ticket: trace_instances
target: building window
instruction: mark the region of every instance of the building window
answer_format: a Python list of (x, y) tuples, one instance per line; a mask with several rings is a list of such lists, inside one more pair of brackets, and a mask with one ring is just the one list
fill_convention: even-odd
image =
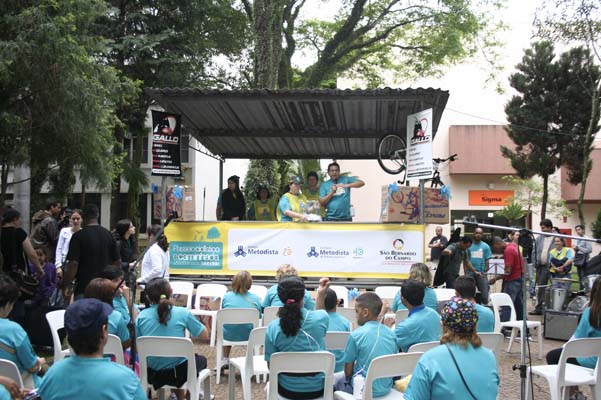
[(189, 163), (189, 151), (190, 135), (185, 127), (182, 126), (180, 142), (180, 160), (182, 164), (187, 163)]

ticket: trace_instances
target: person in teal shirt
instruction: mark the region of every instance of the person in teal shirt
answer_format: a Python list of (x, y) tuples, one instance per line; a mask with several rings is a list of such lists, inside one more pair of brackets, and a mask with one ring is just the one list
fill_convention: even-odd
[[(232, 280), (232, 291), (227, 292), (222, 299), (222, 309), (233, 308), (253, 308), (259, 311), (259, 317), (262, 312), (261, 302), (258, 296), (248, 291), (252, 285), (252, 277), (250, 273), (246, 271), (241, 271), (236, 274)], [(223, 327), (223, 336), (225, 340), (232, 341), (244, 341), (248, 340), (252, 328), (252, 324), (225, 324)], [(223, 346), (223, 359), (221, 362), (222, 368), (229, 368), (229, 355), (231, 350), (231, 346)]]
[(493, 311), (487, 307), (476, 303), (475, 298), (476, 288), (476, 284), (472, 276), (459, 276), (455, 282), (455, 290), (456, 296), (463, 298), (470, 301), (473, 303), (478, 315), (477, 332), (480, 333), (494, 332), (494, 328), (495, 324)]
[(98, 300), (88, 298), (79, 300), (70, 305), (65, 312), (65, 327), (69, 343), (75, 354), (56, 363), (48, 370), (38, 390), (40, 397), (45, 400), (76, 400), (84, 398), (88, 400), (115, 399), (124, 399), (143, 400), (147, 398), (141, 386), (140, 381), (131, 369), (103, 357), (103, 351), (108, 339), (108, 322), (109, 314), (113, 311), (109, 305)]
[(487, 263), (490, 258), (492, 258), (492, 252), (490, 246), (486, 243), (482, 241), (483, 235), (483, 228), (477, 227), (474, 231), (472, 244), (467, 251), (468, 257), (472, 267), (476, 271), (470, 271), (470, 275), (473, 277), (480, 292), (481, 303), (485, 305), (488, 304), (489, 292), (489, 284), (487, 278)]
[[(482, 346), (482, 342), (476, 331), (478, 316), (473, 302), (455, 296), (442, 309), (443, 334), (440, 339), (441, 345), (426, 352), (419, 360), (404, 395), (406, 400), (462, 400), (466, 399), (493, 400), (497, 399), (499, 378), (496, 359), (492, 351)], [(463, 383), (462, 375), (469, 388)]]
[(36, 374), (46, 367), (46, 360), (37, 356), (34, 351), (26, 331), (19, 324), (8, 319), (15, 303), (20, 295), (20, 289), (12, 279), (5, 275), (0, 275), (0, 346), (0, 358), (14, 362), (22, 374), (27, 371), (31, 373), (32, 381), (24, 383), (29, 390), (40, 385), (41, 378)]
[[(324, 305), (329, 317), (329, 323), (327, 331), (330, 332), (351, 332), (351, 322), (343, 316), (337, 313), (336, 311), (338, 303), (338, 298), (336, 292), (333, 290), (328, 288), (325, 296)], [(336, 358), (335, 372), (342, 372), (344, 368), (344, 360), (345, 354), (343, 350), (333, 350), (332, 352)]]
[[(207, 340), (208, 336), (206, 328), (194, 316), (187, 308), (174, 306), (170, 302), (172, 291), (168, 281), (161, 278), (155, 278), (146, 285), (146, 294), (151, 304), (149, 308), (144, 309), (137, 318), (135, 324), (136, 337), (150, 336), (185, 337), (185, 330), (189, 331), (191, 336)], [(188, 363), (185, 358), (171, 357), (148, 357), (148, 381), (156, 390), (166, 385), (180, 387), (186, 382)], [(196, 354), (195, 359), (197, 371), (205, 369), (208, 363), (204, 356)], [(185, 399), (186, 390), (178, 389), (174, 391), (180, 400)]]
[[(266, 331), (265, 346), (265, 359), (269, 364), (272, 354), (278, 352), (319, 351), (325, 351), (325, 337), (329, 323), (328, 315), (325, 310), (308, 311), (303, 306), (305, 295), (305, 284), (299, 277), (289, 276), (280, 281), (278, 287), (278, 295), (283, 305), (279, 312), (279, 318), (269, 324)], [(279, 377), (277, 390), (280, 396), (292, 399), (313, 399), (323, 396), (324, 391), (324, 374), (313, 374), (306, 376), (292, 376), (283, 374)], [(318, 299), (325, 296), (325, 285), (323, 290), (320, 282), (320, 289), (318, 293)], [(333, 390), (330, 388), (325, 388), (325, 390)]]
[[(438, 300), (434, 289), (430, 287), (432, 283), (432, 275), (427, 265), (422, 263), (415, 263), (410, 267), (409, 278), (422, 282), (426, 285), (424, 298), (423, 302), (425, 306), (436, 311), (438, 310)], [(395, 312), (402, 309), (407, 309), (401, 300), (401, 289), (395, 295), (391, 308), (392, 311)]]
[[(353, 377), (360, 374), (365, 378), (370, 364), (374, 358), (385, 355), (394, 354), (398, 351), (394, 333), (385, 325), (379, 322), (378, 318), (382, 310), (383, 304), (378, 295), (373, 292), (366, 292), (357, 297), (355, 304), (358, 327), (349, 336), (345, 352), (345, 376), (337, 379), (335, 383), (335, 390), (340, 390), (349, 393), (353, 393)], [(391, 390), (393, 382), (391, 378), (382, 378), (374, 381), (372, 385), (372, 392), (375, 397), (384, 396)]]
[[(266, 295), (263, 300), (262, 306), (263, 308), (272, 307), (280, 307), (284, 305), (280, 299), (278, 295), (278, 283), (269, 288)], [(298, 273), (296, 269), (292, 266), (288, 264), (282, 264), (276, 272), (276, 278), (279, 282), (283, 279), (292, 276), (298, 277)], [(315, 310), (315, 303), (309, 292), (305, 291), (304, 299), (303, 303), (305, 309), (310, 310)]]
[(425, 284), (416, 280), (409, 279), (403, 283), (402, 290), (401, 299), (403, 303), (409, 311), (408, 318), (400, 322), (396, 327), (394, 331), (397, 347), (406, 353), (413, 344), (439, 340), (441, 334), (440, 317), (438, 313), (430, 308), (427, 308), (423, 303), (425, 291)]
[[(129, 302), (131, 301), (130, 289), (125, 284), (123, 268), (113, 265), (109, 265), (102, 272), (101, 277), (112, 281), (115, 285), (113, 300), (112, 301), (113, 309), (121, 313), (127, 325), (129, 325), (131, 321), (130, 308)], [(131, 309), (134, 316), (134, 321), (139, 311), (135, 304)]]
[(340, 167), (338, 163), (334, 162), (328, 165), (328, 173), (330, 180), (323, 182), (320, 187), (320, 197), (319, 201), (322, 207), (326, 209), (325, 221), (352, 221), (352, 216), (350, 211), (351, 205), (351, 188), (361, 188), (365, 183), (355, 177), (343, 176), (340, 175)]

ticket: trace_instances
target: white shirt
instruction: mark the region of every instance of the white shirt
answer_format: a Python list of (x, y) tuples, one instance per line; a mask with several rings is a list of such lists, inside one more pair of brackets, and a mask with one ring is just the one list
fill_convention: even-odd
[(71, 238), (73, 234), (71, 227), (62, 228), (59, 234), (58, 240), (55, 253), (55, 262), (56, 268), (60, 268), (65, 261), (69, 250), (69, 245)]
[(168, 252), (166, 252), (156, 243), (152, 245), (144, 256), (141, 266), (141, 276), (139, 280), (140, 282), (147, 283), (154, 278), (162, 278), (169, 280), (169, 257)]

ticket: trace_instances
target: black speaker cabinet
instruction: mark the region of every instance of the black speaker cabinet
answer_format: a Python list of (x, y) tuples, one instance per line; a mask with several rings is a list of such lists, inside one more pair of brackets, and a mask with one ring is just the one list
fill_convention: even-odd
[(544, 321), (544, 338), (548, 339), (567, 340), (573, 335), (579, 322), (582, 313), (569, 312), (549, 310), (545, 312)]

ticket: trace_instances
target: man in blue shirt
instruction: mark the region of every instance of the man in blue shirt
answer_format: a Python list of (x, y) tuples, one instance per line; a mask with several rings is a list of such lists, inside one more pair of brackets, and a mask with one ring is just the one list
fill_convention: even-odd
[(343, 176), (340, 175), (340, 167), (338, 163), (334, 162), (328, 165), (328, 174), (331, 180), (323, 182), (320, 188), (320, 205), (326, 209), (325, 221), (352, 221), (350, 197), (350, 189), (363, 187), (365, 183), (355, 177)]
[(477, 333), (494, 332), (494, 326), (495, 324), (493, 311), (489, 308), (475, 302), (476, 285), (474, 279), (470, 276), (459, 276), (455, 282), (455, 292), (457, 296), (470, 301), (473, 303), (478, 315)]
[(488, 261), (492, 256), (492, 252), (489, 245), (482, 241), (483, 233), (483, 228), (477, 227), (474, 232), (472, 244), (468, 249), (468, 255), (471, 265), (474, 268), (469, 273), (474, 279), (481, 296), (481, 304), (485, 305), (488, 304), (489, 292), (489, 285), (486, 276), (488, 268)]
[(39, 388), (39, 396), (45, 400), (61, 399), (66, 400), (76, 400), (84, 397), (91, 400), (98, 399), (124, 399), (145, 400), (146, 396), (138, 378), (131, 369), (113, 362), (103, 356), (103, 351), (108, 339), (108, 317), (112, 310), (110, 306), (97, 299), (83, 299), (70, 304), (65, 313), (65, 326), (69, 343), (75, 354), (53, 365), (46, 374)]

